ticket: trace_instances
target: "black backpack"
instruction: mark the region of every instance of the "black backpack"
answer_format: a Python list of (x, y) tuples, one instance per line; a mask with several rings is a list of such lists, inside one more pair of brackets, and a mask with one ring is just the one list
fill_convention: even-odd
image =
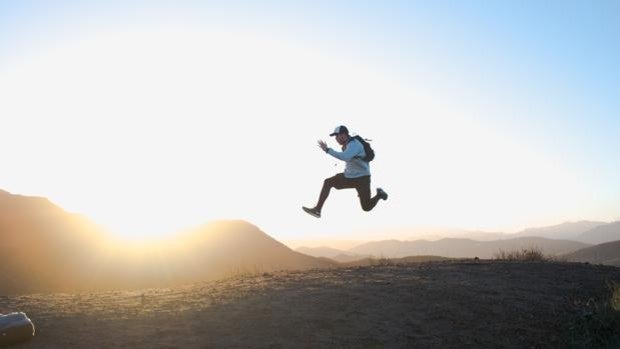
[(367, 140), (358, 135), (351, 137), (353, 139), (357, 139), (363, 145), (366, 156), (362, 158), (360, 158), (364, 161), (369, 162), (373, 160), (375, 156), (375, 153), (370, 144)]

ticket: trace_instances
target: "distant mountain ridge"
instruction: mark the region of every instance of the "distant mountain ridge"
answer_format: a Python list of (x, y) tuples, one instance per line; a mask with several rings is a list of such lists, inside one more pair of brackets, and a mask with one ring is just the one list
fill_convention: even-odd
[(311, 257), (294, 251), (272, 238), (253, 225), (243, 221), (217, 221), (181, 233), (177, 238), (139, 246), (122, 243), (111, 238), (110, 234), (82, 216), (68, 213), (44, 198), (14, 195), (2, 190), (0, 197), (0, 254), (0, 295), (4, 294), (137, 288), (142, 287), (161, 287), (180, 283), (200, 281), (233, 274), (285, 270), (318, 268), (334, 266), (335, 262), (325, 259)]
[(295, 250), (314, 257), (324, 257), (346, 264), (371, 258), (399, 258), (421, 256), (438, 256), (448, 258), (493, 258), (500, 250), (507, 251), (519, 250), (523, 248), (537, 247), (549, 255), (559, 255), (581, 249), (592, 245), (575, 241), (550, 239), (535, 237), (521, 237), (517, 238), (488, 241), (478, 241), (470, 239), (464, 239), (448, 238), (430, 241), (426, 240), (384, 240), (368, 242), (348, 250), (340, 250), (327, 247), (313, 248), (302, 247)]
[(331, 259), (341, 263), (344, 263), (356, 261), (370, 257), (367, 255), (362, 255), (349, 252), (329, 247), (324, 246), (318, 247), (306, 247), (302, 246), (294, 250), (309, 256), (318, 257), (322, 257)]
[(550, 226), (531, 228), (526, 229), (514, 234), (508, 234), (506, 238), (523, 237), (528, 237), (530, 236), (547, 238), (547, 239), (570, 240), (578, 241), (586, 243), (594, 243), (585, 238), (587, 236), (586, 232), (609, 223), (604, 222), (592, 221), (578, 221), (576, 222), (566, 222), (559, 224)]
[(309, 255), (314, 256), (318, 255), (324, 257), (328, 258), (332, 258), (345, 253), (343, 250), (341, 250), (325, 246), (315, 247), (307, 247), (303, 246), (295, 249), (295, 251)]
[(585, 242), (593, 244), (600, 244), (620, 240), (620, 221), (610, 223), (598, 226), (592, 229), (581, 234), (577, 237), (578, 241)]
[(439, 229), (434, 232), (421, 234), (417, 234), (411, 238), (405, 239), (409, 241), (422, 240), (426, 240), (433, 241), (440, 240), (446, 238), (469, 239), (479, 241), (488, 241), (499, 240), (504, 238), (508, 235), (504, 233), (494, 232), (489, 232), (474, 230), (465, 230), (451, 229), (441, 230)]
[(371, 255), (376, 257), (399, 258), (410, 256), (427, 255), (439, 256), (453, 258), (492, 258), (501, 250), (508, 251), (534, 247), (541, 249), (545, 254), (556, 255), (567, 253), (590, 246), (580, 242), (565, 240), (555, 240), (536, 237), (522, 237), (512, 239), (489, 241), (478, 241), (467, 239), (444, 239), (436, 241), (418, 240), (413, 241), (385, 240), (366, 243), (349, 250), (354, 253)]
[[(501, 249), (506, 251), (536, 246), (544, 250), (546, 254), (557, 255), (567, 253), (596, 244), (620, 239), (620, 222), (609, 223), (592, 221), (579, 221), (577, 222), (567, 222), (557, 225), (526, 229), (515, 234), (490, 233), (479, 231), (455, 230), (449, 230), (444, 233), (438, 232), (426, 235), (436, 239), (384, 240), (367, 242), (346, 250), (342, 250), (324, 246), (317, 248), (301, 247), (298, 251), (312, 256), (330, 258), (342, 263), (358, 260), (371, 256), (375, 257), (400, 258), (409, 256), (432, 255), (454, 258), (470, 258), (476, 256), (480, 258), (492, 258)], [(438, 238), (442, 236), (450, 237)]]

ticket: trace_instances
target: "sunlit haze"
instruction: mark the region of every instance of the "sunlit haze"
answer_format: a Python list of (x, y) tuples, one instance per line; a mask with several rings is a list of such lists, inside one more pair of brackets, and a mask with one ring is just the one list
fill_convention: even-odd
[[(619, 108), (620, 74), (619, 1), (392, 2), (388, 3), (328, 2), (250, 4), (183, 1), (167, 2), (107, 2), (107, 6), (66, 2), (7, 1), (0, 3), (0, 189), (19, 194), (43, 196), (70, 212), (80, 213), (126, 238), (158, 237), (218, 219), (245, 219), (279, 240), (374, 238), (385, 232), (405, 232), (432, 226), (511, 232), (526, 227), (586, 219), (608, 221), (620, 218)], [(303, 213), (301, 205), (315, 205), (323, 179), (343, 170), (343, 165), (317, 148), (319, 138), (336, 147), (329, 134), (340, 123), (371, 140), (377, 156), (371, 164), (372, 188), (383, 187), (391, 196), (370, 212), (361, 211), (355, 190), (332, 191), (319, 220)]]

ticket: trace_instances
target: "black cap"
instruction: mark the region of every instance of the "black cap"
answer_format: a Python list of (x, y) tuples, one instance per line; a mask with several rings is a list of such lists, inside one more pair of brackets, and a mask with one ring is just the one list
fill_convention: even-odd
[(341, 126), (343, 125), (336, 127), (333, 133), (330, 134), (330, 136), (335, 136), (339, 134), (348, 134), (349, 132), (346, 126)]

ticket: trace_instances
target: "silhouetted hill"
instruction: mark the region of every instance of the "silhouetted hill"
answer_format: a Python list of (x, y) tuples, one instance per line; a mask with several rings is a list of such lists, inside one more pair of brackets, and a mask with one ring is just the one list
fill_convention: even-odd
[(2, 191), (0, 195), (0, 267), (0, 293), (23, 292), (31, 292), (45, 290), (70, 289), (87, 283), (98, 264), (106, 246), (106, 236), (101, 229), (81, 216), (66, 212), (44, 198), (15, 195)]
[(239, 220), (233, 221), (219, 221), (206, 224), (196, 229), (181, 234), (178, 239), (180, 245), (179, 252), (184, 251), (189, 257), (185, 261), (202, 268), (207, 266), (215, 272), (259, 272), (288, 269), (307, 269), (333, 266), (334, 264), (323, 259), (316, 258), (294, 251), (271, 237), (252, 224)]
[[(210, 280), (238, 274), (250, 274), (281, 270), (299, 270), (337, 266), (335, 262), (325, 259), (312, 257), (296, 252), (262, 232), (259, 228), (247, 222), (238, 220), (215, 221), (181, 233), (174, 237), (154, 243), (143, 245), (118, 246), (108, 258), (114, 260), (116, 267), (107, 270), (117, 275), (107, 275), (103, 280), (112, 280), (115, 288), (129, 287), (133, 288), (144, 287), (158, 287), (165, 285), (183, 284), (203, 280)], [(105, 283), (97, 286), (105, 289)]]
[(161, 241), (139, 244), (115, 240), (105, 231), (84, 217), (67, 212), (43, 198), (15, 195), (5, 192), (0, 192), (0, 273), (0, 294), (60, 291), (76, 291), (156, 287), (217, 278), (232, 274), (243, 274), (268, 271), (305, 269), (334, 266), (335, 262), (324, 259), (311, 257), (294, 251), (270, 237), (255, 226), (243, 221), (222, 221), (210, 223), (180, 234), (176, 237)]
[(583, 243), (565, 240), (555, 240), (533, 237), (522, 237), (520, 238), (492, 241), (478, 241), (466, 239), (444, 239), (436, 241), (418, 240), (412, 241), (387, 240), (367, 243), (349, 250), (349, 252), (361, 254), (368, 254), (377, 257), (395, 258), (420, 255), (429, 255), (453, 258), (471, 258), (475, 257), (484, 258), (493, 258), (496, 253), (500, 250), (508, 251), (515, 250), (519, 250), (523, 248), (537, 247), (548, 255), (557, 255), (571, 252), (589, 245)]
[(581, 234), (599, 226), (608, 224), (604, 222), (590, 221), (579, 221), (577, 222), (566, 222), (561, 224), (550, 226), (533, 228), (529, 228), (517, 233), (508, 235), (507, 238), (524, 237), (541, 237), (549, 239), (567, 240), (582, 241), (580, 242), (591, 243), (577, 238), (581, 235)]
[(598, 244), (620, 240), (620, 221), (618, 221), (596, 227), (579, 235), (576, 240), (592, 244)]
[(587, 262), (595, 264), (602, 264), (616, 266), (620, 267), (620, 240), (618, 241), (609, 242), (586, 248), (564, 255), (567, 261), (580, 262)]

